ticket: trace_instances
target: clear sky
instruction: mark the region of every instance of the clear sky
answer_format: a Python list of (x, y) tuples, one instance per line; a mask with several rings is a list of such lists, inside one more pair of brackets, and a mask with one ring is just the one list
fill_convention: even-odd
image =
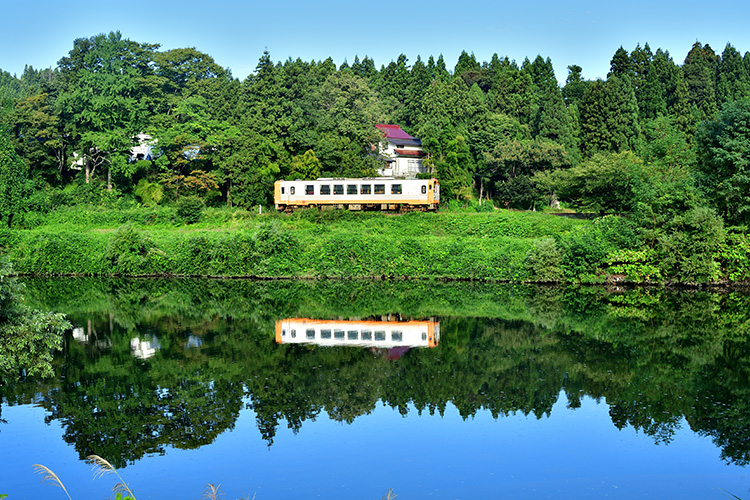
[(125, 38), (140, 42), (159, 43), (163, 49), (193, 47), (212, 56), (219, 65), (230, 68), (234, 76), (243, 79), (251, 73), (266, 47), (274, 61), (300, 58), (306, 61), (332, 57), (336, 65), (369, 55), (379, 68), (404, 53), (412, 64), (419, 54), (424, 59), (442, 54), (451, 71), (462, 49), (474, 54), (479, 61), (489, 61), (493, 53), (515, 59), (519, 64), (527, 57), (551, 57), (559, 81), (564, 82), (569, 64), (581, 65), (585, 79), (605, 78), (613, 54), (620, 45), (630, 52), (638, 43), (666, 50), (681, 64), (694, 41), (710, 44), (718, 54), (729, 42), (743, 54), (750, 49), (750, 0), (693, 1), (633, 0), (629, 2), (611, 2), (604, 0), (527, 1), (519, 0), (511, 2), (498, 0), (369, 2), (334, 0), (305, 1), (275, 0), (242, 2), (225, 0), (168, 2), (161, 0), (131, 3), (124, 2), (39, 0), (6, 2), (2, 10), (3, 23), (0, 32), (0, 69), (20, 76), (25, 64), (38, 68), (52, 67), (72, 49), (74, 39), (119, 30)]

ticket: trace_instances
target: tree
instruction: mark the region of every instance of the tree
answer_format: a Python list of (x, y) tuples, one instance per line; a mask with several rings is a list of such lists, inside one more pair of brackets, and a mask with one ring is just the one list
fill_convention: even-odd
[(707, 197), (723, 217), (730, 223), (747, 225), (750, 220), (750, 97), (726, 104), (715, 120), (703, 122), (696, 136), (698, 159), (699, 184)]
[(112, 32), (107, 35), (102, 34), (86, 39), (77, 39), (69, 54), (58, 62), (65, 90), (59, 97), (57, 103), (67, 133), (73, 137), (79, 158), (83, 159), (87, 184), (98, 167), (108, 168), (115, 163), (115, 157), (127, 158), (135, 136), (144, 131), (148, 113), (145, 81), (152, 72), (153, 53), (158, 46), (149, 44), (140, 44), (123, 38), (119, 32)]
[(66, 169), (66, 151), (68, 144), (63, 130), (63, 126), (57, 114), (55, 107), (55, 95), (47, 92), (41, 92), (25, 98), (16, 102), (15, 108), (10, 116), (10, 121), (17, 152), (25, 159), (30, 171), (30, 177), (52, 184), (59, 183), (62, 174)]
[(581, 146), (583, 153), (590, 156), (599, 151), (608, 151), (617, 152), (629, 150), (637, 151), (640, 146), (640, 130), (638, 118), (638, 109), (633, 90), (628, 78), (619, 78), (613, 75), (605, 82), (599, 80), (592, 82), (580, 102), (579, 107), (580, 112)]
[(715, 81), (718, 58), (712, 49), (708, 44), (704, 46), (699, 42), (695, 42), (685, 59), (682, 70), (688, 89), (688, 102), (697, 107), (701, 120), (711, 118), (716, 114), (717, 107)]
[(535, 173), (555, 170), (568, 164), (567, 155), (563, 145), (539, 137), (534, 140), (522, 140), (506, 138), (497, 144), (492, 152), (483, 154), (486, 167), (485, 175), (492, 181), (495, 192), (495, 196), (504, 206), (525, 209), (532, 208), (539, 199), (541, 195), (536, 185), (531, 179)]
[(732, 46), (728, 43), (723, 51), (717, 67), (717, 75), (716, 92), (718, 105), (721, 106), (728, 102), (740, 99), (744, 97), (750, 97), (750, 75), (744, 65), (741, 54)]
[(11, 227), (14, 216), (21, 210), (24, 198), (25, 185), (27, 174), (27, 170), (26, 166), (22, 160), (16, 153), (4, 131), (0, 127), (0, 223)]
[(631, 58), (627, 51), (621, 46), (620, 46), (614, 54), (610, 64), (611, 65), (610, 70), (607, 75), (607, 79), (612, 76), (621, 77), (625, 76), (629, 77), (633, 77), (633, 66)]
[(296, 156), (292, 158), (290, 169), (289, 179), (298, 179), (313, 180), (319, 178), (322, 169), (322, 165), (315, 155), (314, 150), (308, 150), (301, 156)]
[(21, 287), (12, 275), (12, 267), (6, 257), (0, 257), (0, 339), (0, 387), (24, 375), (31, 376), (50, 377), (53, 373), (51, 364), (53, 351), (61, 349), (63, 332), (72, 326), (61, 313), (43, 313), (26, 307), (22, 302)]
[(559, 170), (547, 175), (537, 175), (537, 181), (550, 192), (554, 192), (562, 199), (574, 206), (603, 213), (620, 213), (629, 212), (634, 206), (638, 188), (643, 182), (645, 171), (643, 161), (630, 151), (618, 152), (600, 152), (567, 170)]

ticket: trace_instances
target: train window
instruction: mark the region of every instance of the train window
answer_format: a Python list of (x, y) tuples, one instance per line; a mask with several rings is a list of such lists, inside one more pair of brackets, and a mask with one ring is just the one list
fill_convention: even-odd
[(320, 188), (320, 194), (323, 195), (330, 195), (330, 185), (321, 185)]
[(356, 330), (351, 330), (347, 332), (347, 336), (348, 340), (357, 340), (358, 338), (358, 331)]
[(361, 338), (364, 342), (364, 340), (368, 340), (368, 341), (372, 340), (372, 332), (370, 331), (363, 330), (361, 333)]
[(426, 194), (427, 190), (427, 186), (426, 185), (422, 185), (421, 188), (421, 192), (422, 194)]
[(427, 340), (427, 334), (426, 332), (422, 332), (422, 339), (423, 341)]
[(286, 335), (286, 330), (284, 329), (282, 329), (282, 337), (285, 337)]
[(281, 194), (285, 194), (285, 188), (283, 187), (281, 187)]
[(290, 188), (290, 194), (293, 195), (295, 194), (295, 187), (293, 186), (291, 187)]
[(334, 185), (334, 189), (333, 194), (336, 195), (343, 195), (344, 193), (344, 186), (342, 185)]
[(345, 332), (342, 330), (337, 330), (334, 330), (334, 338), (343, 340), (345, 335)]
[(401, 331), (392, 331), (391, 335), (391, 339), (392, 341), (401, 342), (403, 339), (403, 335)]
[(374, 331), (375, 341), (384, 341), (385, 339), (385, 331)]
[(315, 330), (313, 329), (307, 329), (306, 332), (306, 338), (309, 339), (314, 339), (315, 337)]
[(391, 194), (402, 194), (402, 185), (400, 184), (395, 184), (391, 185)]
[(329, 329), (322, 329), (321, 332), (321, 339), (330, 339), (331, 337), (331, 330)]
[(347, 185), (347, 195), (356, 195), (357, 193), (357, 186), (355, 185)]
[(305, 194), (308, 195), (314, 195), (314, 185), (306, 185), (305, 188)]
[(383, 184), (375, 184), (374, 187), (374, 194), (385, 194), (385, 185)]
[(367, 195), (371, 194), (371, 185), (362, 185), (361, 188), (360, 194)]
[(296, 338), (296, 330), (294, 329), (292, 329), (290, 334), (291, 338)]

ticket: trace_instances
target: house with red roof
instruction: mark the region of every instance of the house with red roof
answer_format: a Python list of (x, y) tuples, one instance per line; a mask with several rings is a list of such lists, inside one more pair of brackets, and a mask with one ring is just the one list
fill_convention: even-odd
[(381, 133), (383, 137), (379, 146), (379, 153), (384, 162), (384, 166), (377, 171), (380, 176), (390, 176), (402, 178), (414, 178), (417, 174), (427, 172), (422, 160), (427, 155), (423, 152), (420, 139), (410, 136), (397, 125), (377, 124), (376, 126)]

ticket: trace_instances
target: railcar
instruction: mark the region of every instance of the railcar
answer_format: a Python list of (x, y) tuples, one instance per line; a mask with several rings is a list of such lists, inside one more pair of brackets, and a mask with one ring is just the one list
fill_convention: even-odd
[(288, 318), (276, 321), (275, 330), (276, 342), (280, 344), (294, 343), (313, 344), (324, 346), (351, 346), (384, 348), (388, 349), (396, 347), (434, 347), (438, 345), (440, 333), (440, 325), (438, 321), (432, 320), (420, 321), (416, 320), (402, 321), (346, 320), (319, 320), (307, 318)]
[(437, 179), (398, 179), (390, 177), (374, 177), (372, 178), (321, 178), (313, 180), (276, 181), (274, 191), (274, 202), (277, 210), (290, 212), (296, 209), (311, 207), (347, 209), (351, 210), (424, 211), (428, 210), (433, 211), (438, 208), (440, 200), (440, 187)]

